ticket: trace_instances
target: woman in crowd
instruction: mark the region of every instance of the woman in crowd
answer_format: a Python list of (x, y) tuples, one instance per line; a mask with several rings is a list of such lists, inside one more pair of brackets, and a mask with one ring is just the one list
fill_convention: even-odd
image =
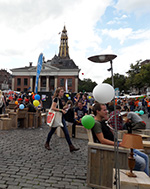
[(74, 104), (76, 107), (80, 99), (80, 93), (77, 93), (75, 97), (74, 98)]
[(2, 110), (5, 105), (6, 108), (6, 103), (4, 99), (4, 95), (3, 97), (2, 92), (0, 89), (0, 114), (2, 114)]
[(82, 98), (83, 107), (87, 110), (87, 105), (88, 101), (87, 96), (88, 95), (84, 94), (83, 93)]
[[(67, 112), (63, 109), (63, 105), (61, 99), (64, 95), (64, 90), (61, 88), (57, 88), (54, 94), (54, 98), (51, 106), (51, 109), (55, 111), (62, 112), (62, 121), (63, 127), (61, 127), (64, 133), (66, 139), (69, 146), (70, 152), (76, 151), (80, 149), (79, 148), (75, 148), (72, 144), (68, 131), (64, 116), (64, 114)], [(45, 144), (45, 148), (48, 150), (52, 150), (51, 149), (49, 145), (51, 138), (55, 131), (56, 131), (57, 127), (52, 127), (49, 133), (48, 134), (47, 139)], [(59, 103), (59, 108), (58, 110), (57, 103)]]

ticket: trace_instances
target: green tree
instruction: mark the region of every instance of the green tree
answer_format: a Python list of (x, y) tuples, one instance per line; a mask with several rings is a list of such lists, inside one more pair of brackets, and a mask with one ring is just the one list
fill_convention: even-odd
[[(124, 90), (125, 92), (127, 89), (127, 87), (125, 85), (126, 81), (126, 77), (124, 75), (120, 75), (119, 73), (115, 74), (114, 75), (114, 88), (119, 88), (120, 91)], [(107, 83), (111, 85), (112, 85), (112, 78), (111, 77), (106, 79), (102, 82), (104, 83)]]
[(130, 65), (130, 70), (127, 72), (126, 72), (128, 76), (126, 80), (125, 86), (128, 88), (133, 88), (131, 89), (135, 88), (140, 90), (143, 86), (144, 85), (143, 81), (143, 77), (141, 73), (141, 60), (138, 60), (134, 66), (133, 63)]
[(141, 77), (143, 84), (143, 86), (147, 86), (146, 87), (150, 86), (150, 64), (146, 64), (146, 65), (141, 66), (141, 70), (140, 73), (142, 77)]
[(91, 92), (92, 92), (94, 88), (97, 84), (97, 83), (92, 81), (91, 79), (87, 79), (81, 80), (79, 78), (78, 91), (84, 92), (82, 91)]

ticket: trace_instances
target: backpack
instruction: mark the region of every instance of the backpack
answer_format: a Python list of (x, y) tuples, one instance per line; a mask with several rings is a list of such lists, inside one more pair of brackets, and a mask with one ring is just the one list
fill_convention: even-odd
[(4, 98), (0, 97), (0, 108), (2, 108), (3, 104), (3, 99)]

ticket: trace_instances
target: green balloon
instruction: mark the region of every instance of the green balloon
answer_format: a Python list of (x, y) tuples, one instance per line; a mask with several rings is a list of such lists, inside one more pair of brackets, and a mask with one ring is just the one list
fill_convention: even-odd
[(82, 117), (81, 122), (83, 126), (87, 129), (92, 129), (95, 123), (95, 119), (90, 115), (84, 115), (86, 116)]
[(139, 112), (140, 115), (143, 115), (144, 113), (143, 109), (142, 111), (141, 109)]
[(137, 111), (135, 111), (135, 113), (140, 113)]

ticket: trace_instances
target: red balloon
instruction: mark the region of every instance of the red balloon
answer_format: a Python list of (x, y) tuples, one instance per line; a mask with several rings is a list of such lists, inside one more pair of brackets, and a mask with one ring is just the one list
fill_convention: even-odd
[(32, 95), (32, 99), (35, 100), (35, 97), (34, 99), (35, 95)]

